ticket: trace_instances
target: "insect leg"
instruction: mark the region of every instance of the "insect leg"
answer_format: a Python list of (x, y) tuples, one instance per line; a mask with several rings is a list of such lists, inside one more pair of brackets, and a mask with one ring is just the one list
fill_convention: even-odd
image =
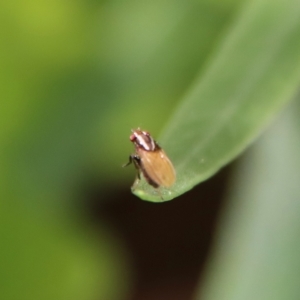
[(141, 168), (140, 161), (141, 161), (139, 156), (135, 154), (133, 154), (129, 156), (129, 159), (128, 163), (124, 164), (123, 167), (125, 167), (131, 164), (132, 163), (133, 163), (137, 171), (137, 177), (133, 185), (134, 186), (136, 185), (141, 178), (140, 174), (141, 172)]
[(129, 165), (133, 162), (133, 158), (131, 157), (134, 155), (130, 155), (129, 157), (129, 161), (125, 164), (121, 166), (124, 167), (125, 167)]
[(141, 171), (140, 158), (138, 155), (131, 155), (130, 157), (137, 171), (137, 177), (140, 181), (141, 178), (140, 175)]

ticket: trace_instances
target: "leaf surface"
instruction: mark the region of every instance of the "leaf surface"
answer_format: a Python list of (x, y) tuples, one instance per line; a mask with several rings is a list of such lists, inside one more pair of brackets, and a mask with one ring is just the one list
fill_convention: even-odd
[(170, 200), (182, 194), (213, 175), (221, 168), (239, 155), (263, 130), (270, 121), (293, 96), (298, 88), (300, 80), (300, 6), (298, 2), (293, 0), (284, 1), (256, 0), (248, 3), (242, 9), (209, 61), (205, 72), (200, 75), (171, 118), (158, 141), (168, 154), (173, 162), (177, 173), (177, 180), (174, 186), (169, 189), (155, 190), (143, 180), (134, 188), (133, 192), (142, 199), (161, 203), (160, 193), (164, 200)]

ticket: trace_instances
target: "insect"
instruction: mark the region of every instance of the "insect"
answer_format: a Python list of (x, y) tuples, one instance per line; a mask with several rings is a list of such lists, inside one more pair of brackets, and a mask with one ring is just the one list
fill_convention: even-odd
[(138, 129), (132, 130), (132, 134), (130, 136), (130, 141), (134, 144), (135, 148), (135, 153), (129, 156), (129, 162), (123, 166), (129, 166), (132, 162), (137, 170), (137, 178), (134, 183), (134, 185), (141, 179), (141, 172), (144, 177), (149, 184), (155, 188), (164, 187), (169, 187), (173, 185), (175, 181), (176, 177), (175, 170), (170, 160), (162, 148), (158, 145), (149, 132), (141, 130), (139, 127)]

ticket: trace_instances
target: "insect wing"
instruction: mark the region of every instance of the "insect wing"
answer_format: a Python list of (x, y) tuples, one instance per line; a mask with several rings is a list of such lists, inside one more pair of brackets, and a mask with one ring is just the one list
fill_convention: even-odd
[(145, 175), (160, 186), (169, 187), (175, 182), (176, 176), (175, 170), (170, 160), (162, 149), (154, 151), (147, 151), (141, 150), (137, 152), (141, 160), (141, 167), (143, 172), (146, 173)]

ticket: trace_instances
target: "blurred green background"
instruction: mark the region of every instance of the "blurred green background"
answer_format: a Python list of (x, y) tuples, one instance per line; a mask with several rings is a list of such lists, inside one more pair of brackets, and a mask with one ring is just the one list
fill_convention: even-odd
[[(195, 79), (203, 70), (245, 1), (231, 0), (173, 1), (169, 0), (137, 1), (54, 0), (49, 2), (33, 0), (17, 1), (2, 1), (0, 5), (0, 221), (0, 300), (79, 299), (105, 300), (124, 299), (191, 299), (196, 287), (200, 270), (206, 258), (230, 169), (224, 171), (210, 182), (172, 203), (157, 206), (141, 201), (129, 192), (135, 173), (131, 168), (121, 169), (132, 150), (128, 137), (131, 129), (140, 126), (157, 136)], [(193, 255), (186, 249), (195, 247)], [(192, 258), (185, 267), (186, 256)], [(169, 272), (159, 271), (159, 265)], [(161, 279), (161, 287), (155, 278)], [(142, 274), (147, 269), (150, 275)]]

